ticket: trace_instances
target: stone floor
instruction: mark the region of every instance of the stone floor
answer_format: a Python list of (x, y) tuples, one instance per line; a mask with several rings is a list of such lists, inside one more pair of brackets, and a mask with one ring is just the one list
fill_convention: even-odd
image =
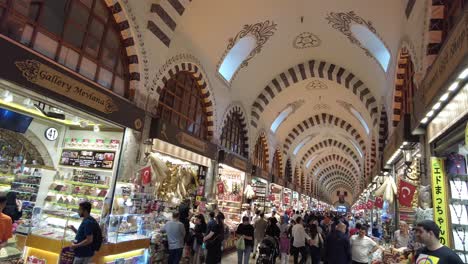
[[(226, 264), (237, 263), (237, 252), (233, 252), (233, 253), (228, 254), (224, 256), (223, 256), (222, 260), (222, 264)], [(256, 260), (251, 257), (249, 263), (250, 264), (254, 264), (257, 262), (255, 262)], [(290, 256), (289, 263), (293, 263), (293, 258), (294, 257)], [(279, 257), (278, 260), (277, 259), (276, 264), (280, 264)]]

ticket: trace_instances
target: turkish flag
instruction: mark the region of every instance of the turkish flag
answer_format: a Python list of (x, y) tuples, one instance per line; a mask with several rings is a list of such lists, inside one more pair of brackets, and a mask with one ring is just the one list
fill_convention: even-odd
[(374, 204), (375, 203), (371, 200), (368, 200), (367, 203), (367, 209), (372, 209), (372, 208)]
[(275, 201), (275, 195), (271, 194), (269, 196), (269, 200), (271, 201)]
[(224, 194), (224, 183), (221, 181), (217, 183), (217, 188), (218, 194)]
[(383, 207), (383, 197), (381, 196), (377, 196), (379, 197), (376, 197), (374, 205), (375, 205), (375, 207), (382, 209)]
[(399, 200), (400, 205), (408, 207), (411, 207), (411, 204), (416, 190), (416, 186), (406, 181), (402, 180), (400, 180), (399, 184), (399, 188), (398, 192)]
[(151, 170), (150, 166), (147, 166), (140, 170), (140, 177), (143, 185), (149, 184), (151, 181)]

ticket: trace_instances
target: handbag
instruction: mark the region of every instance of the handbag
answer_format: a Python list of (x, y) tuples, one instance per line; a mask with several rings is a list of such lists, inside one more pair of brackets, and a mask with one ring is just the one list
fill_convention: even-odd
[(236, 247), (237, 249), (243, 251), (241, 250), (245, 250), (245, 243), (244, 236), (240, 236), (236, 243)]

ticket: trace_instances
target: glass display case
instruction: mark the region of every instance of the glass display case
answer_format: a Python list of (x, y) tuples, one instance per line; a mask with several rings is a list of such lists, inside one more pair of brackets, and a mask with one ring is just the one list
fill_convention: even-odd
[(66, 227), (72, 225), (78, 228), (82, 220), (76, 212), (67, 211), (63, 210), (58, 210), (44, 209), (40, 207), (36, 207), (33, 209), (30, 228), (30, 234), (55, 240), (73, 241), (75, 237), (75, 233), (70, 229)]
[(159, 225), (155, 215), (151, 214), (125, 214), (123, 215), (110, 215), (109, 217), (107, 231), (107, 241), (110, 243), (117, 243), (141, 239), (146, 239), (150, 237), (153, 230), (158, 229)]

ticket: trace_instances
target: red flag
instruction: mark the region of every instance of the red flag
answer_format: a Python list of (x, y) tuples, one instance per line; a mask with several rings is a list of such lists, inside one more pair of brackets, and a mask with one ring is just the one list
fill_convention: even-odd
[(217, 188), (218, 194), (224, 194), (224, 183), (221, 181), (220, 180), (217, 184)]
[(140, 170), (140, 177), (143, 185), (149, 184), (151, 181), (151, 170), (150, 166), (147, 166)]
[(399, 200), (400, 205), (408, 207), (411, 207), (411, 204), (416, 190), (416, 186), (406, 181), (402, 180), (400, 180), (399, 184), (399, 188), (398, 192)]
[(383, 197), (381, 196), (377, 197), (376, 197), (374, 205), (375, 205), (375, 207), (382, 209), (383, 207)]
[(274, 194), (270, 194), (269, 196), (269, 200), (271, 201), (275, 201), (275, 195)]
[(375, 203), (371, 200), (368, 200), (367, 203), (367, 209), (372, 209), (372, 208), (374, 204)]

